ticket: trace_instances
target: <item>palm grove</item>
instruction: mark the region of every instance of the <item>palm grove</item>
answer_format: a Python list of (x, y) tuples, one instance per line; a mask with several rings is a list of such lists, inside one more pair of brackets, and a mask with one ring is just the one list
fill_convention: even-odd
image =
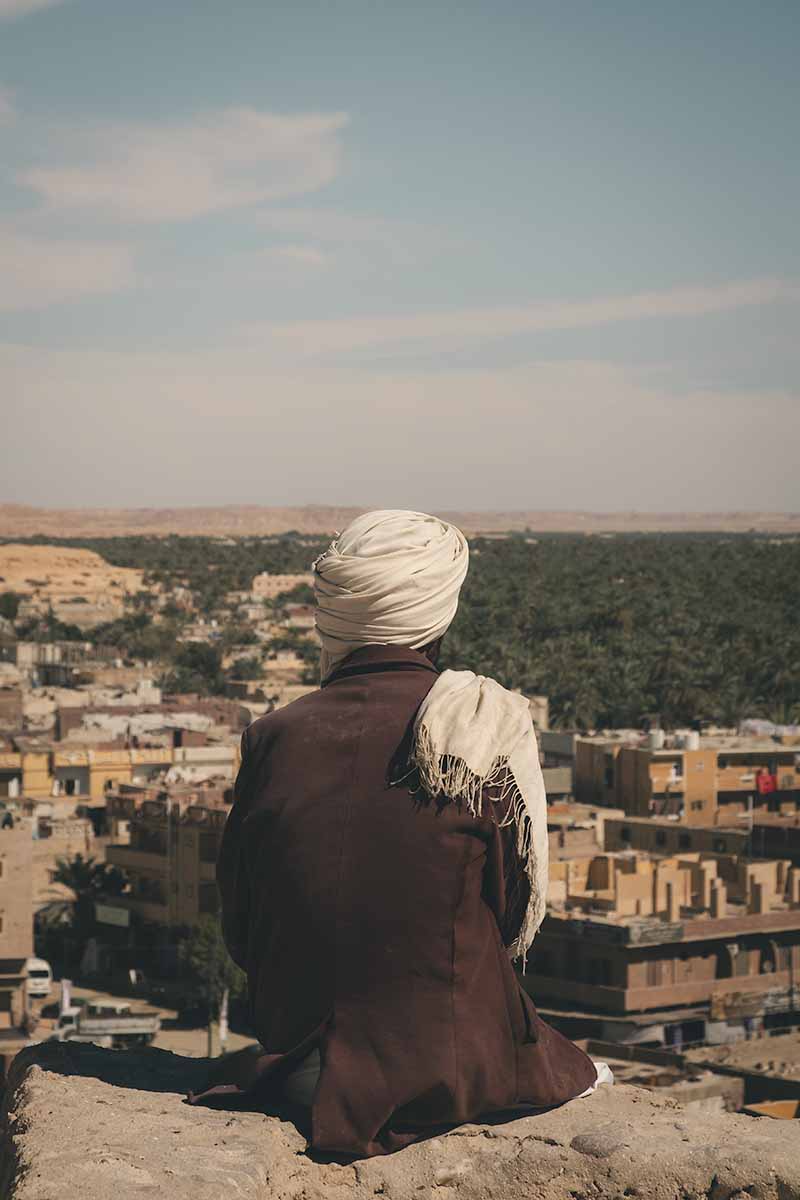
[[(534, 534), (471, 540), (471, 566), (456, 619), (445, 642), (444, 666), (470, 668), (527, 692), (548, 694), (553, 725), (581, 729), (636, 725), (657, 714), (666, 727), (707, 719), (731, 725), (745, 716), (760, 716), (782, 723), (800, 721), (800, 539), (739, 535), (634, 535), (593, 537)], [(223, 599), (227, 591), (247, 589), (257, 572), (303, 572), (328, 542), (290, 534), (279, 538), (116, 538), (65, 541), (97, 551), (113, 565), (144, 568), (151, 583), (190, 590), (198, 613), (225, 618)], [(217, 648), (180, 646), (180, 625), (186, 615), (167, 605), (156, 624), (149, 596), (142, 593), (124, 620), (96, 631), (96, 639), (115, 643), (124, 654), (158, 661), (165, 685), (222, 694), (227, 684)], [(314, 677), (316, 648), (304, 635), (288, 632), (282, 644), (296, 647), (307, 662), (309, 680)], [(250, 631), (232, 623), (223, 629), (223, 640), (248, 643)], [(23, 632), (32, 637), (64, 636), (64, 630), (39, 625)]]

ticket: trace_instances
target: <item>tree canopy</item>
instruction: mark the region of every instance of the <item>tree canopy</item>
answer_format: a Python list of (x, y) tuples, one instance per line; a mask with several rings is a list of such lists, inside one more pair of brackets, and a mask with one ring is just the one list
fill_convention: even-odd
[(204, 915), (192, 929), (186, 939), (181, 945), (181, 957), (198, 998), (212, 1019), (218, 1016), (223, 993), (227, 988), (233, 997), (242, 993), (246, 984), (244, 973), (231, 959), (223, 940), (218, 918), (210, 915)]
[[(471, 540), (471, 563), (456, 619), (445, 640), (441, 665), (473, 669), (526, 692), (548, 694), (552, 721), (556, 726), (584, 728), (638, 724), (646, 715), (658, 714), (666, 726), (705, 718), (732, 724), (745, 716), (762, 716), (781, 723), (800, 720), (800, 538), (726, 534), (547, 535), (534, 534)], [(287, 535), (279, 538), (123, 538), (71, 540), (63, 544), (87, 546), (115, 565), (143, 568), (153, 578), (190, 589), (201, 612), (218, 603), (227, 591), (247, 589), (258, 572), (292, 573), (305, 571), (328, 542)], [(224, 687), (216, 648), (192, 649), (177, 641), (177, 620), (155, 625), (141, 602), (134, 613), (86, 636), (123, 645), (129, 652), (166, 661), (165, 683), (174, 690), (215, 691)], [(293, 649), (304, 658), (307, 680), (316, 680), (317, 645), (297, 631), (286, 630), (267, 647)], [(287, 598), (309, 598), (302, 589)]]

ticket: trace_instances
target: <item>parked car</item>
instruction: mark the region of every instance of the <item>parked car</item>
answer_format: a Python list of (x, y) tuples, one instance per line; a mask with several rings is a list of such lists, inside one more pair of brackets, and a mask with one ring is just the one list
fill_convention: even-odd
[(48, 961), (41, 958), (31, 957), (26, 960), (25, 966), (26, 982), (26, 990), (29, 998), (43, 998), (49, 995), (53, 981), (52, 970)]

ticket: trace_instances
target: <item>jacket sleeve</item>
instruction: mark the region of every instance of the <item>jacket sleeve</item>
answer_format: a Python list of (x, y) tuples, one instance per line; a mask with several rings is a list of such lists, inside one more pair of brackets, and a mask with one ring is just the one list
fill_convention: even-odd
[(234, 801), (224, 829), (216, 870), (216, 874), (221, 903), (221, 922), (224, 941), (233, 960), (246, 971), (250, 903), (248, 878), (243, 845), (243, 824), (249, 813), (252, 800), (251, 778), (252, 770), (247, 730), (244, 730), (241, 742), (241, 763), (234, 787)]

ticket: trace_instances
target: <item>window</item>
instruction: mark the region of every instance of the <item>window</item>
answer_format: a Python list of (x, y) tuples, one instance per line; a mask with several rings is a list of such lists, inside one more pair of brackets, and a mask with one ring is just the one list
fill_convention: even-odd
[(691, 809), (694, 811), (698, 811), (702, 810), (704, 806), (704, 802), (701, 800), (695, 800), (691, 802)]
[(680, 833), (678, 841), (680, 850), (689, 850), (691, 843), (691, 836), (687, 833)]
[(621, 829), (620, 834), (621, 840), (626, 843), (631, 843), (631, 831), (630, 827), (624, 826)]
[(655, 835), (655, 841), (656, 845), (662, 847), (666, 845), (667, 838), (666, 837), (666, 832), (663, 830), (658, 830)]
[(614, 768), (613, 763), (609, 765), (606, 765), (604, 773), (604, 785), (606, 789), (613, 789), (614, 785)]
[(611, 970), (609, 960), (599, 959), (592, 959), (589, 965), (588, 978), (588, 983), (603, 986), (609, 986), (611, 979)]
[(723, 838), (718, 837), (713, 839), (713, 851), (720, 854), (725, 853), (726, 844)]

